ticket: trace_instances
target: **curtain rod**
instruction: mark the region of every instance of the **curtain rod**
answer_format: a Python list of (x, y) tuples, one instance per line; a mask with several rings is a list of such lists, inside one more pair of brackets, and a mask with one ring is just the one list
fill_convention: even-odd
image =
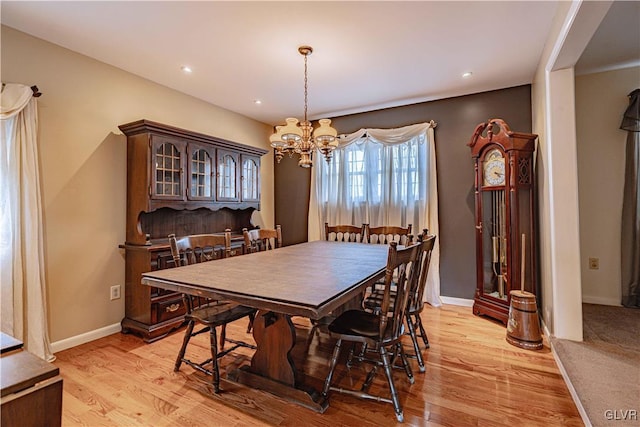
[(39, 97), (43, 94), (41, 92), (40, 94), (38, 87), (36, 85), (32, 85), (31, 88), (33, 92), (33, 97)]

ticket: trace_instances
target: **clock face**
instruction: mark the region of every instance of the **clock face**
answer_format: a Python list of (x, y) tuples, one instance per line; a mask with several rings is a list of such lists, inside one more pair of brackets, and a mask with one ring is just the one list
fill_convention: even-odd
[(505, 160), (502, 154), (498, 149), (491, 150), (484, 159), (483, 170), (484, 186), (500, 186), (505, 184)]

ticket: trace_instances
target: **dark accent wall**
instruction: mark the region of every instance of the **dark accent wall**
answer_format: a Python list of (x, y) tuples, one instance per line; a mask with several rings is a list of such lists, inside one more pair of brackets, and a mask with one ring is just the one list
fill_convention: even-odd
[[(531, 85), (517, 87), (357, 114), (332, 118), (332, 125), (341, 133), (350, 133), (361, 128), (393, 128), (433, 120), (438, 124), (435, 130), (436, 156), (438, 173), (439, 210), (440, 230), (439, 237), (441, 252), (440, 266), (441, 280), (441, 295), (445, 296), (472, 299), (475, 291), (475, 233), (474, 229), (473, 164), (467, 145), (477, 124), (495, 118), (503, 118), (513, 131), (531, 132), (532, 123), (531, 100)], [(284, 158), (280, 164), (275, 166), (275, 222), (282, 225), (284, 244), (291, 244), (306, 241), (310, 175), (309, 171), (298, 167), (296, 158), (292, 159)]]
[[(275, 224), (280, 224), (282, 228), (283, 245), (291, 245), (308, 241), (308, 221), (311, 169), (299, 167), (298, 162), (299, 157), (295, 155), (290, 158), (287, 154), (279, 164), (274, 164), (274, 192)], [(312, 160), (317, 161), (317, 156)]]

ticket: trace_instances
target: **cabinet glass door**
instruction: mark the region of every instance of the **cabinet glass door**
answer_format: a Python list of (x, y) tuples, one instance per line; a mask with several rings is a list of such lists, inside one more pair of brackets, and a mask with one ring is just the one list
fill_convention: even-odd
[(182, 179), (182, 155), (180, 149), (173, 143), (160, 141), (154, 145), (153, 159), (154, 173), (152, 187), (152, 198), (175, 200), (183, 200)]
[(223, 201), (237, 201), (238, 199), (237, 187), (238, 175), (238, 155), (233, 153), (219, 150), (218, 154), (217, 173), (218, 178), (217, 183), (217, 199)]
[(257, 158), (242, 155), (242, 173), (241, 177), (242, 187), (242, 201), (259, 201), (260, 197), (259, 190), (259, 161)]
[(190, 200), (213, 200), (214, 179), (213, 181), (214, 174), (213, 157), (211, 153), (212, 149), (201, 147), (197, 145), (190, 145), (189, 152), (191, 157), (189, 167), (189, 189), (188, 194)]

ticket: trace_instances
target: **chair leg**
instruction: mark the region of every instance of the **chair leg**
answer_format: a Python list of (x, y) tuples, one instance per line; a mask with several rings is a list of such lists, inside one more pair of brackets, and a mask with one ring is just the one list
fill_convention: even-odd
[[(355, 350), (355, 343), (351, 343), (347, 357), (346, 363), (346, 367), (350, 370), (353, 365), (353, 361)], [(362, 360), (362, 356), (357, 356), (358, 360)], [(367, 344), (363, 344), (363, 346), (365, 345)]]
[(210, 345), (212, 357), (213, 371), (213, 380), (212, 382), (215, 394), (220, 392), (219, 381), (219, 372), (217, 352), (217, 340), (215, 327), (212, 326), (210, 329)]
[(332, 357), (330, 363), (330, 367), (329, 372), (326, 378), (322, 394), (325, 398), (327, 396), (330, 388), (330, 385), (338, 359), (342, 342), (339, 338), (336, 343)]
[(427, 334), (422, 324), (421, 319), (419, 314), (415, 314), (414, 316), (416, 317), (416, 322), (418, 326), (426, 348), (428, 349), (430, 347)]
[(311, 344), (315, 335), (317, 334), (317, 324), (313, 324), (308, 334), (306, 342), (306, 351), (308, 351)]
[(249, 319), (248, 327), (246, 332), (249, 333), (252, 331), (253, 327), (254, 319), (255, 319), (255, 315), (256, 314), (252, 313), (248, 315)]
[(395, 411), (398, 422), (403, 422), (403, 411), (399, 399), (397, 391), (393, 380), (392, 371), (391, 365), (389, 360), (389, 356), (383, 346), (380, 346), (380, 356), (382, 360), (385, 372), (390, 389), (392, 402), (394, 406)]
[(188, 324), (185, 333), (182, 346), (177, 357), (174, 367), (174, 372), (178, 372), (182, 363), (186, 350), (188, 344), (196, 322), (192, 320), (188, 322)]
[(400, 354), (400, 357), (404, 368), (410, 383), (410, 384), (414, 384), (415, 380), (415, 379), (412, 372), (411, 366), (409, 363), (408, 358), (401, 343), (399, 342), (395, 345), (397, 345), (397, 350)]
[(226, 340), (226, 324), (224, 324), (221, 326), (220, 337), (220, 351), (223, 351), (224, 349), (225, 344)]
[(420, 348), (416, 334), (415, 326), (411, 318), (411, 315), (407, 313), (405, 316), (407, 324), (413, 345), (420, 372), (425, 372), (425, 367)]
[(366, 353), (368, 350), (368, 345), (367, 343), (363, 343), (361, 347), (361, 349), (359, 355), (356, 357), (358, 361), (361, 361), (365, 359)]

